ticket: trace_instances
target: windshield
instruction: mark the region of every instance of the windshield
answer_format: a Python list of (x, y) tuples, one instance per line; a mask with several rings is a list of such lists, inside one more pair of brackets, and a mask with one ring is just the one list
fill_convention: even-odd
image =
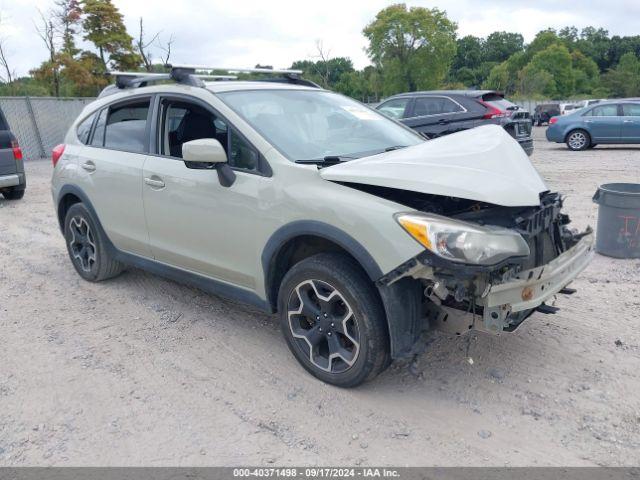
[(415, 145), (425, 141), (420, 136), (380, 114), (347, 97), (329, 92), (310, 90), (257, 90), (253, 91), (219, 92), (218, 96), (284, 155), (291, 160), (321, 160), (326, 157), (355, 158), (382, 152), (388, 149)]

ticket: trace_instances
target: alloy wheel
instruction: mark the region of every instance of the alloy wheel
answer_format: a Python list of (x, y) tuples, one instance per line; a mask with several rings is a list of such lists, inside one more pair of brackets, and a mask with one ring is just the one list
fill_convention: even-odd
[(587, 143), (587, 138), (585, 134), (581, 132), (573, 132), (569, 137), (568, 142), (571, 148), (577, 150), (581, 149), (585, 147)]
[(70, 225), (71, 239), (69, 243), (70, 249), (73, 257), (80, 266), (83, 271), (87, 272), (91, 272), (96, 262), (96, 248), (93, 234), (89, 225), (83, 217), (77, 216), (72, 218)]
[(332, 373), (341, 373), (349, 369), (357, 360), (360, 349), (360, 337), (357, 319), (351, 307), (342, 294), (334, 287), (324, 281), (316, 280), (307, 280), (297, 285), (290, 295), (287, 307), (287, 312), (290, 330), (299, 348), (309, 357), (309, 361), (316, 367), (324, 371)]

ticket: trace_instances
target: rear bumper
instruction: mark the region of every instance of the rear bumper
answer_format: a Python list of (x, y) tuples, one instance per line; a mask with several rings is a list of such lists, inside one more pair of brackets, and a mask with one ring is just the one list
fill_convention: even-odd
[(24, 174), (12, 174), (10, 175), (4, 175), (0, 176), (0, 188), (5, 188), (12, 187), (25, 184)]
[(582, 271), (586, 268), (594, 254), (593, 241), (594, 234), (589, 234), (581, 239), (576, 245), (545, 265), (521, 272), (513, 280), (500, 284), (492, 285), (488, 293), (481, 301), (484, 313), (481, 325), (476, 325), (477, 329), (495, 333), (505, 330), (508, 324), (508, 316), (513, 313), (521, 312), (537, 308), (567, 286)]
[(549, 126), (545, 132), (545, 135), (548, 141), (558, 143), (563, 143), (564, 141), (564, 137), (558, 128), (554, 128), (554, 126)]

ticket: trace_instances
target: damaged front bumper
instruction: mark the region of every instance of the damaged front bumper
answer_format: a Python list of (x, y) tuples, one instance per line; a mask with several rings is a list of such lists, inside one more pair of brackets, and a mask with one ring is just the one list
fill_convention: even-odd
[(428, 308), (430, 327), (461, 335), (473, 329), (490, 333), (510, 332), (515, 330), (524, 320), (530, 314), (563, 289), (588, 265), (594, 253), (592, 233), (586, 235), (575, 245), (545, 265), (520, 272), (513, 278), (503, 283), (485, 285), (483, 294), (475, 300), (476, 309), (470, 308), (466, 311), (435, 302)]

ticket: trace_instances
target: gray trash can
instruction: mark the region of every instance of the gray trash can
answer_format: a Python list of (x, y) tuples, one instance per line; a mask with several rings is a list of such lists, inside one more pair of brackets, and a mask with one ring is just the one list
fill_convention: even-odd
[(604, 255), (619, 258), (640, 258), (640, 184), (624, 183), (611, 183), (601, 185), (593, 197), (593, 201), (599, 205), (596, 241), (596, 251)]

